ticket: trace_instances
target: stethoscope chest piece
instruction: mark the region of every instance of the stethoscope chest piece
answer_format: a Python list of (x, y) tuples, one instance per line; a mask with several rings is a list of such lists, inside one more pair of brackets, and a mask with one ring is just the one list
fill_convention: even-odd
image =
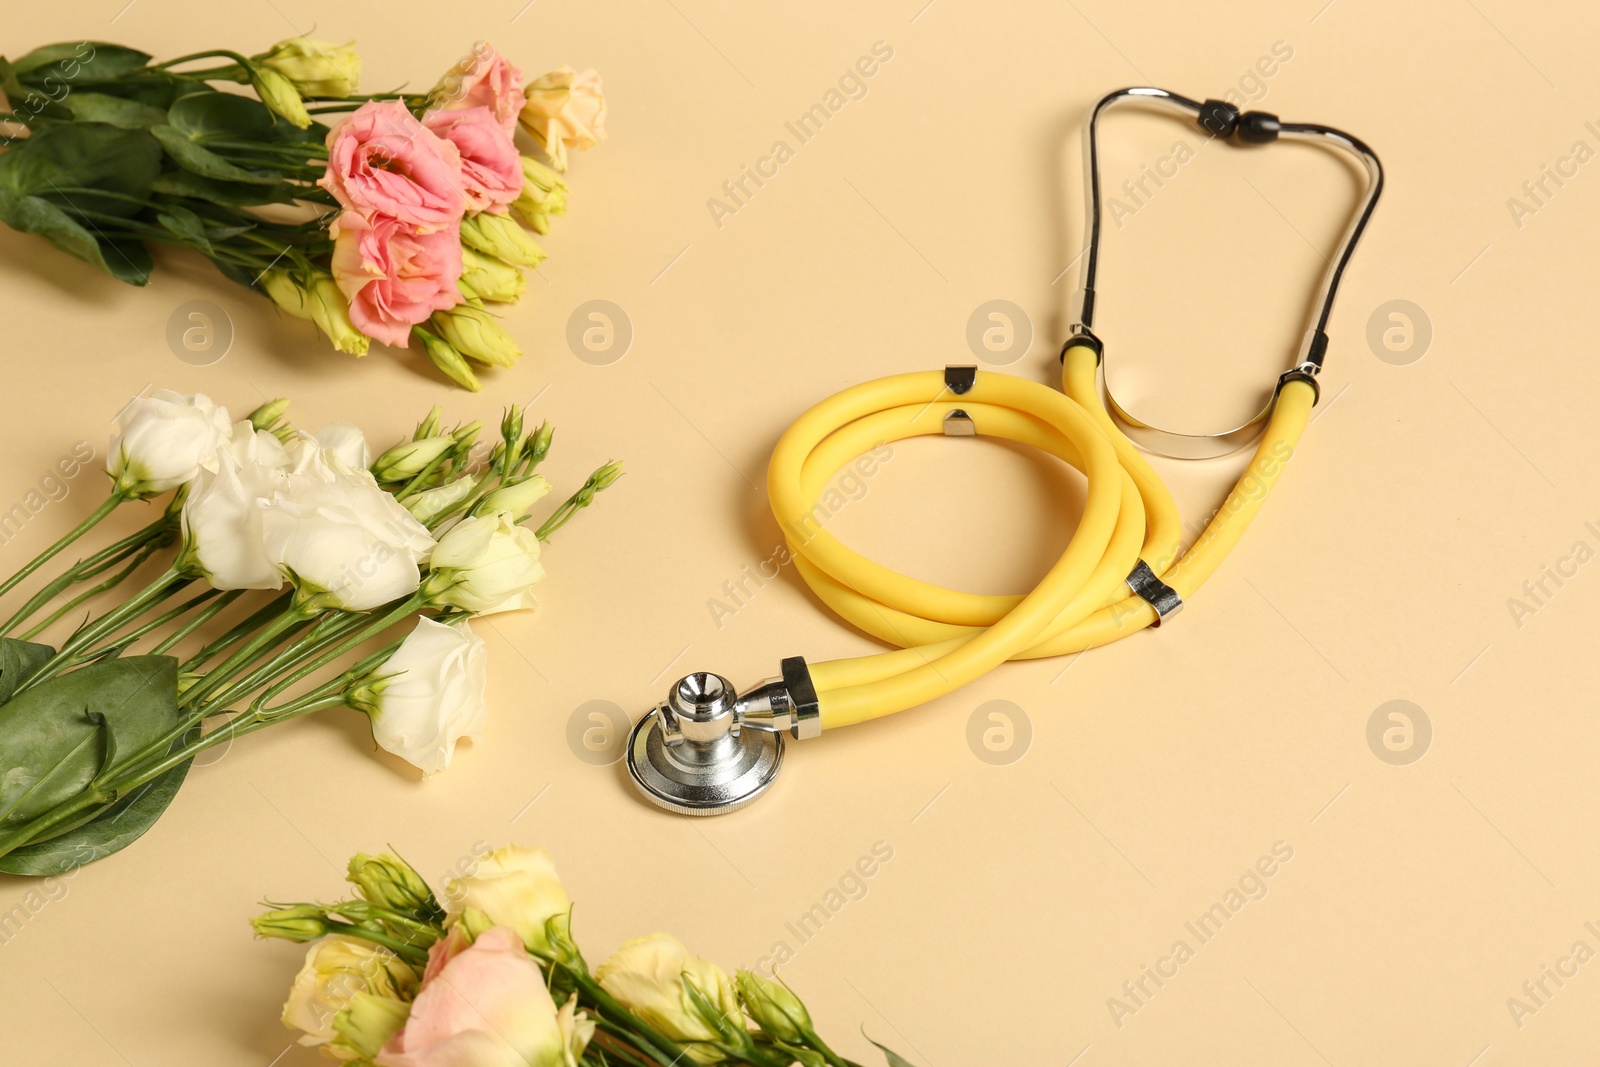
[(776, 731), (742, 727), (738, 696), (731, 682), (717, 674), (703, 672), (687, 675), (673, 686), (666, 701), (634, 725), (626, 752), (629, 772), (640, 791), (655, 805), (682, 814), (710, 816), (733, 811), (751, 802), (767, 789), (781, 769), (785, 739)]

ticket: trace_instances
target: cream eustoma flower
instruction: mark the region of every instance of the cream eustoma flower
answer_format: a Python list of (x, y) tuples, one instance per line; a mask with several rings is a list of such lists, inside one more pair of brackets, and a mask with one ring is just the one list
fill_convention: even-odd
[(537, 606), (530, 588), (544, 577), (538, 538), (533, 532), (518, 524), (513, 515), (504, 512), (467, 517), (444, 534), (431, 558), (430, 589), (434, 603), (480, 614), (484, 614)]
[(546, 849), (507, 845), (484, 856), (470, 874), (445, 882), (445, 904), (452, 923), (462, 925), (473, 937), (492, 926), (505, 926), (517, 932), (530, 952), (553, 955), (560, 947), (552, 944), (549, 934), (550, 919), (563, 928), (572, 905)]
[(107, 467), (115, 482), (117, 491), (131, 498), (150, 497), (188, 482), (203, 469), (216, 470), (218, 449), (227, 442), (233, 430), (227, 411), (200, 393), (187, 397), (169, 390), (157, 389), (131, 400), (115, 420)]
[[(719, 1028), (734, 1024), (743, 1027), (743, 1017), (732, 979), (713, 963), (690, 955), (682, 943), (667, 934), (659, 933), (625, 942), (614, 955), (601, 964), (594, 974), (604, 990), (636, 1015), (673, 1040), (686, 1044), (688, 1055), (701, 1063), (717, 1062), (724, 1057), (711, 1043), (719, 1039)], [(705, 1018), (686, 989), (691, 982), (721, 1017), (718, 1021)]]
[(282, 1013), (283, 1025), (303, 1032), (298, 1043), (308, 1046), (326, 1046), (336, 1058), (352, 1059), (336, 1025), (339, 1015), (352, 1007), (359, 996), (396, 1001), (408, 996), (416, 984), (415, 973), (390, 950), (361, 939), (337, 935), (319, 940), (308, 949), (303, 966), (295, 980)]
[(586, 151), (607, 135), (604, 126), (607, 110), (599, 74), (593, 68), (578, 72), (568, 66), (563, 66), (540, 77), (525, 87), (526, 101), (518, 117), (520, 124), (545, 150), (557, 170), (565, 171), (567, 164), (567, 148), (572, 146)]
[(229, 445), (218, 450), (215, 471), (203, 469), (195, 479), (182, 510), (184, 564), (201, 574), (215, 589), (279, 589), (284, 576), (266, 551), (263, 539), (263, 507), (287, 481), (288, 456), (282, 444), (270, 432), (253, 430), (248, 420), (235, 425)]
[(479, 739), (486, 710), (487, 652), (483, 639), (472, 632), (465, 619), (450, 626), (419, 616), (416, 627), (389, 659), (353, 689), (346, 702), (369, 715), (374, 739), (381, 748), (412, 763), (427, 776), (447, 769), (458, 739)]

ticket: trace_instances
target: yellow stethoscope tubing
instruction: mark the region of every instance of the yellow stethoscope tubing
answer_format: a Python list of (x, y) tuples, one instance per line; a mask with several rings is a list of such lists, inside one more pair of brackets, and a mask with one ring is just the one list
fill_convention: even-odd
[[(809, 664), (824, 729), (853, 724), (928, 702), (964, 685), (1006, 661), (1070, 654), (1117, 640), (1158, 621), (1154, 608), (1131, 592), (1125, 581), (1140, 557), (1185, 600), (1218, 568), (1260, 509), (1309, 420), (1315, 392), (1306, 382), (1286, 381), (1250, 463), (1209, 525), (1185, 553), (1178, 554), (1181, 526), (1175, 502), (1152, 467), (1110, 419), (1099, 394), (1097, 355), (1088, 345), (1074, 345), (1063, 354), (1063, 392), (1006, 374), (979, 373), (967, 394), (952, 395), (940, 370), (896, 375), (849, 388), (812, 407), (791, 426), (775, 447), (767, 476), (770, 502), (798, 572), (828, 608), (861, 631), (897, 647), (894, 651)], [(957, 407), (970, 415), (981, 434), (1041, 449), (1083, 472), (1087, 484), (1082, 517), (1064, 552), (1031, 592), (1024, 595), (975, 594), (952, 590), (896, 573), (845, 546), (819, 522), (818, 501), (835, 474), (854, 459), (885, 443), (943, 432), (944, 415)]]

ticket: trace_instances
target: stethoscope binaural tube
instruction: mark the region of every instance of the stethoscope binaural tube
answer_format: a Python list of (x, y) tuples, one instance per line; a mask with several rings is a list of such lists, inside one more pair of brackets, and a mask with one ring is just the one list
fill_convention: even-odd
[[(1131, 86), (1108, 94), (1096, 103), (1085, 126), (1085, 162), (1086, 240), (1079, 283), (1067, 312), (1072, 336), (1086, 336), (1103, 345), (1093, 329), (1101, 236), (1102, 208), (1099, 154), (1099, 124), (1104, 114), (1122, 105), (1133, 104), (1166, 111), (1195, 122), (1210, 138), (1246, 145), (1266, 145), (1278, 140), (1309, 142), (1341, 150), (1358, 160), (1367, 174), (1367, 188), (1341, 239), (1337, 253), (1331, 257), (1310, 306), (1311, 314), (1293, 365), (1278, 381), (1296, 377), (1316, 385), (1328, 343), (1326, 330), (1340, 281), (1381, 194), (1384, 182), (1381, 161), (1362, 140), (1329, 126), (1284, 122), (1266, 112), (1243, 112), (1221, 100), (1196, 101), (1161, 89)], [(1238, 426), (1212, 434), (1185, 433), (1158, 428), (1132, 414), (1111, 392), (1108, 378), (1102, 378), (1107, 408), (1120, 426), (1141, 447), (1156, 454), (1183, 459), (1215, 458), (1241, 449), (1259, 434), (1278, 396), (1274, 387), (1259, 412)]]
[[(675, 682), (666, 701), (636, 723), (626, 758), (633, 780), (652, 803), (680, 813), (706, 815), (735, 810), (765, 791), (782, 766), (785, 734), (796, 739), (900, 711), (941, 697), (1008, 660), (1067, 655), (1117, 640), (1168, 619), (1211, 576), (1241, 537), (1290, 460), (1316, 402), (1329, 313), (1340, 279), (1381, 191), (1382, 171), (1374, 154), (1358, 140), (1326, 127), (1289, 124), (1216, 101), (1199, 103), (1156, 89), (1128, 89), (1102, 99), (1089, 120), (1090, 237), (1071, 333), (1063, 347), (1061, 391), (1016, 376), (964, 367), (896, 375), (855, 385), (813, 406), (780, 437), (768, 468), (768, 496), (799, 575), (839, 618), (896, 648), (873, 655), (813, 663), (794, 656), (782, 662), (780, 675), (740, 695), (722, 675), (698, 672)], [(1371, 184), (1323, 281), (1297, 364), (1277, 380), (1272, 399), (1256, 422), (1231, 433), (1226, 452), (1241, 447), (1240, 434), (1260, 435), (1254, 454), (1224, 503), (1194, 543), (1183, 549), (1179, 514), (1170, 493), (1136, 444), (1140, 427), (1127, 428), (1099, 386), (1104, 345), (1092, 330), (1099, 213), (1097, 120), (1105, 109), (1125, 99), (1143, 99), (1193, 114), (1211, 133), (1257, 141), (1289, 135), (1325, 139), (1367, 160)], [(833, 476), (849, 462), (885, 443), (931, 434), (989, 436), (1040, 449), (1083, 472), (1087, 488), (1082, 516), (1064, 552), (1034, 588), (1021, 595), (976, 594), (948, 589), (894, 572), (848, 548), (816, 520), (818, 501)]]

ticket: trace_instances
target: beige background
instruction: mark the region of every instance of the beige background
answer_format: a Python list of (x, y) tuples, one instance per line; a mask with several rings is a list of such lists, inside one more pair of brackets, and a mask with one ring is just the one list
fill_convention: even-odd
[[(1600, 1052), (1600, 962), (1589, 962), (1519, 1027), (1506, 1002), (1600, 929), (1595, 641), (1600, 563), (1586, 563), (1518, 626), (1507, 603), (1582, 542), (1600, 549), (1593, 303), (1600, 180), (1591, 161), (1518, 225), (1506, 201), (1583, 142), (1600, 150), (1593, 7), (1486, 0), (1034, 4), (519, 0), (466, 4), (102, 0), (11, 10), (5, 52), (63, 39), (110, 38), (165, 55), (221, 45), (253, 52), (296, 30), (361, 44), (368, 88), (427, 83), (481, 36), (535, 72), (566, 62), (605, 73), (612, 139), (574, 164), (572, 211), (547, 242), (552, 257), (507, 321), (529, 355), (476, 396), (449, 390), (407, 356), (340, 357), (202, 264), (168, 258), (146, 293), (117, 286), (33, 239), (0, 232), (8, 373), (0, 504), (20, 499), (73, 440), (102, 444), (109, 414), (147, 383), (206, 392), (239, 410), (287, 392), (305, 426), (348, 417), (386, 444), (436, 401), (467, 418), (522, 401), (561, 427), (552, 469), (566, 487), (613, 454), (631, 473), (551, 547), (542, 611), (485, 625), (493, 656), (491, 736), (432, 782), (372, 753), (362, 723), (341, 712), (258, 736), (194, 775), (167, 816), (137, 847), (81, 872), (0, 949), (0, 1025), (6, 1064), (305, 1064), (275, 1016), (301, 951), (252, 941), (245, 920), (259, 900), (337, 895), (345, 857), (389, 843), (438, 876), (479, 841), (548, 844), (576, 898), (579, 938), (596, 960), (627, 936), (664, 927), (729, 967), (797, 947), (785, 974), (846, 1052), (870, 1060), (859, 1026), (929, 1067), (989, 1063), (1482, 1064), (1586, 1062)], [(966, 322), (984, 300), (1007, 299), (1027, 310), (1036, 338), (1010, 372), (1049, 381), (1080, 238), (1080, 121), (1105, 90), (1147, 82), (1193, 96), (1254, 93), (1263, 109), (1353, 130), (1382, 154), (1391, 183), (1337, 305), (1319, 416), (1256, 529), (1176, 624), (1076, 660), (1012, 665), (930, 707), (798, 747), (773, 794), (745, 813), (705, 822), (666, 816), (636, 802), (620, 768), (585, 764), (567, 745), (568, 720), (589, 700), (640, 713), (686, 669), (718, 669), (742, 683), (773, 673), (779, 656), (856, 654), (871, 643), (837, 626), (787, 571), (718, 628), (707, 602), (778, 543), (759, 485), (774, 438), (806, 405), (865, 377), (970, 360)], [(1348, 167), (1311, 149), (1246, 152), (1212, 146), (1107, 235), (1102, 322), (1118, 380), (1153, 415), (1205, 430), (1247, 410), (1293, 349), (1309, 292), (1357, 188)], [(835, 528), (885, 562), (968, 589), (1025, 589), (1070, 536), (1076, 484), (1045, 463), (986, 444), (938, 440), (900, 447)], [(845, 109), (719, 228), (706, 202), (756, 160), (878, 40), (894, 53)], [(191, 298), (224, 307), (237, 333), (227, 358), (203, 368), (174, 359), (164, 338), (169, 315)], [(625, 308), (636, 338), (612, 366), (580, 362), (564, 341), (568, 315), (592, 298)], [(1111, 186), (1199, 136), (1180, 124), (1124, 118), (1109, 126)], [(1368, 319), (1397, 298), (1420, 306), (1433, 334), (1424, 358), (1394, 366), (1368, 347)], [(1432, 724), (1426, 756), (1404, 767), (1380, 760), (1366, 738), (1376, 708), (1412, 700)], [(1009, 766), (981, 762), (966, 741), (974, 711), (993, 699), (1014, 703), (1032, 744)], [(1279, 841), (1294, 855), (1208, 944), (1185, 929)], [(881, 840), (894, 856), (807, 944), (786, 929)], [(77, 519), (100, 490), (91, 473), (0, 552), (8, 569)], [(1210, 512), (1242, 460), (1163, 465), (1192, 522)], [(1107, 1002), (1182, 939), (1195, 955), (1120, 1027)], [(30, 884), (3, 879), (0, 911), (23, 899)], [(1251, 76), (1279, 41), (1293, 57)]]

